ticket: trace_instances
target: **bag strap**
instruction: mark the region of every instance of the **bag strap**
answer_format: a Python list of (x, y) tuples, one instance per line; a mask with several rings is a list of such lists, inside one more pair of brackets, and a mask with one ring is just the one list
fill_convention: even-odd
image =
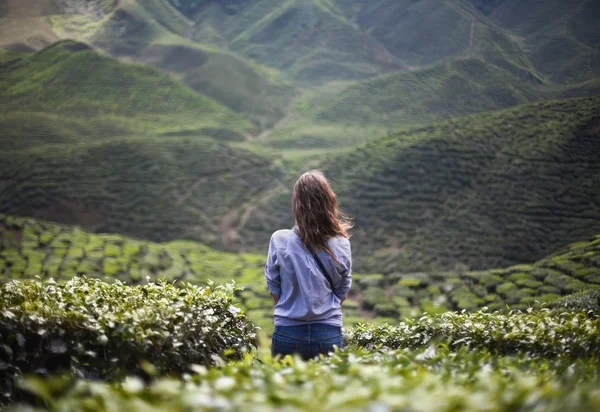
[[(331, 278), (329, 274), (325, 268), (322, 262), (318, 256), (314, 251), (307, 247), (307, 248), (311, 254), (318, 266), (320, 270), (329, 283), (332, 290), (333, 292), (333, 283)], [(297, 235), (301, 239), (299, 232), (299, 230), (295, 226), (293, 230)]]

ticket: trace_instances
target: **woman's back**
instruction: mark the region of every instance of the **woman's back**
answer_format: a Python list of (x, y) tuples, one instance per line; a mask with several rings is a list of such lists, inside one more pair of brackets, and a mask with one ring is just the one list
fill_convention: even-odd
[(279, 297), (274, 313), (276, 326), (285, 326), (312, 323), (323, 323), (336, 326), (342, 326), (341, 300), (345, 297), (351, 287), (351, 252), (349, 240), (342, 236), (331, 237), (327, 242), (336, 259), (337, 264), (327, 252), (320, 250), (316, 252), (332, 283), (330, 284), (325, 274), (320, 269), (318, 264), (297, 234), (292, 230), (279, 230), (272, 235), (265, 270), (268, 288), (272, 294)]

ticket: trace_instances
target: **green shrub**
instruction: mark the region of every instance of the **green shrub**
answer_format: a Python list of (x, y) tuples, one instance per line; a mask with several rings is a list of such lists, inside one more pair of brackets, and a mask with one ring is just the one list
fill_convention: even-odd
[(409, 288), (414, 288), (418, 287), (422, 284), (422, 280), (410, 277), (406, 277), (404, 278), (399, 280), (398, 283), (399, 286)]
[(549, 307), (562, 309), (588, 311), (593, 311), (600, 314), (600, 289), (591, 289), (572, 294), (559, 299), (549, 304)]
[(375, 305), (374, 310), (377, 316), (380, 317), (390, 317), (395, 318), (399, 315), (398, 314), (397, 310), (394, 304), (387, 302), (383, 302)]
[(594, 411), (600, 409), (600, 392), (598, 388), (599, 363), (597, 359), (581, 360), (532, 358), (525, 355), (498, 357), (487, 351), (464, 348), (454, 351), (443, 345), (433, 345), (422, 349), (379, 352), (360, 349), (345, 350), (319, 361), (304, 362), (299, 359), (285, 359), (281, 362), (256, 362), (250, 356), (239, 362), (231, 362), (210, 370), (194, 365), (184, 382), (177, 379), (157, 379), (147, 384), (134, 376), (109, 385), (80, 380), (75, 386), (69, 379), (38, 380), (29, 378), (23, 385), (57, 411), (109, 411), (113, 412), (150, 411), (348, 411), (418, 411), (422, 412), (487, 411), (503, 412), (518, 411)]
[(356, 326), (347, 336), (347, 342), (361, 347), (372, 348), (382, 347), (393, 349), (414, 348), (428, 345), (439, 340), (443, 341), (454, 348), (465, 346), (472, 348), (480, 348), (500, 353), (524, 353), (548, 356), (563, 356), (580, 357), (591, 356), (600, 352), (600, 318), (591, 316), (583, 312), (554, 312), (548, 309), (535, 310), (525, 312), (511, 311), (507, 314), (493, 313), (482, 311), (471, 313), (448, 312), (440, 315), (425, 315), (418, 319), (399, 323), (397, 326), (383, 325), (378, 326), (363, 324)]
[(363, 307), (368, 310), (372, 310), (378, 304), (387, 301), (385, 290), (381, 288), (372, 286), (368, 288), (364, 291), (363, 298)]
[[(177, 286), (163, 282), (132, 287), (117, 281), (111, 284), (82, 277), (58, 285), (52, 280), (43, 283), (35, 281), (12, 281), (0, 286), (0, 346), (3, 364), (13, 368), (13, 373), (52, 372), (71, 370), (80, 376), (109, 379), (123, 373), (138, 374), (142, 360), (150, 361), (163, 373), (179, 373), (185, 371), (190, 363), (213, 364), (213, 354), (224, 357), (239, 358), (255, 344), (255, 332), (245, 315), (232, 305), (233, 289), (232, 285), (202, 288), (185, 282)], [(11, 393), (12, 377), (0, 381), (3, 392)]]

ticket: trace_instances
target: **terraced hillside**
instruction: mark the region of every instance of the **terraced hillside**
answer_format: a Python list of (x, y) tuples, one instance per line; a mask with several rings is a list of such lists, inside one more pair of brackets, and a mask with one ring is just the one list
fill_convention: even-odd
[[(178, 23), (183, 23), (183, 27), (172, 28), (173, 24), (164, 24), (159, 20), (178, 11), (166, 0), (154, 0), (156, 6), (150, 10), (145, 2), (123, 2), (94, 33), (87, 41), (114, 56), (159, 68), (176, 76), (186, 85), (196, 91), (211, 97), (220, 103), (239, 113), (263, 129), (271, 127), (285, 115), (288, 104), (295, 92), (294, 88), (283, 81), (276, 70), (265, 68), (238, 55), (224, 50), (194, 42), (189, 39), (193, 22), (179, 14), (175, 17)], [(74, 36), (72, 31), (61, 34), (62, 38)], [(68, 24), (63, 21), (56, 21), (53, 27)]]
[[(193, 242), (181, 241), (158, 244), (117, 235), (95, 235), (72, 226), (64, 226), (31, 219), (0, 215), (0, 280), (32, 278), (38, 276), (63, 281), (79, 275), (120, 280), (129, 283), (144, 283), (147, 276), (151, 279), (164, 278), (170, 281), (183, 280), (198, 284), (205, 284), (211, 280), (221, 283), (228, 283), (233, 279), (243, 290), (238, 293), (239, 302), (256, 324), (268, 330), (272, 328), (272, 303), (265, 285), (263, 273), (265, 254), (235, 254), (220, 252)], [(437, 313), (452, 310), (476, 310), (484, 306), (496, 310), (504, 309), (507, 303), (512, 308), (524, 308), (555, 300), (561, 296), (592, 288), (600, 288), (600, 235), (587, 241), (579, 242), (560, 252), (534, 264), (477, 272), (393, 274), (389, 276), (353, 274), (354, 283), (349, 299), (344, 305), (345, 320), (348, 326), (359, 322), (396, 322), (399, 318), (420, 316), (422, 312)]]
[(341, 14), (335, 5), (330, 2), (293, 0), (283, 2), (274, 0), (261, 0), (254, 2), (238, 2), (234, 5), (220, 2), (197, 2), (185, 0), (174, 3), (190, 16), (195, 22), (194, 40), (223, 46), (265, 65), (284, 71), (299, 85), (305, 86), (323, 83), (330, 80), (364, 78), (392, 70), (403, 69), (404, 65), (368, 34), (359, 30)]
[[(386, 273), (446, 269), (458, 265), (478, 269), (500, 267), (537, 260), (567, 244), (600, 232), (600, 128), (600, 97), (531, 104), (497, 112), (476, 115), (391, 134), (321, 163), (323, 170), (335, 183), (342, 208), (355, 218), (354, 250), (359, 269)], [(290, 191), (255, 208), (242, 232), (247, 245), (267, 243), (269, 234), (260, 233), (261, 228), (289, 227), (292, 221), (290, 206)], [(284, 185), (291, 190), (293, 178)]]
[(44, 218), (64, 223), (81, 225), (90, 230), (128, 235), (160, 241), (185, 238), (223, 247), (225, 237), (238, 223), (228, 217), (231, 212), (276, 186), (282, 172), (272, 161), (247, 151), (235, 149), (211, 139), (196, 137), (156, 137), (146, 136), (108, 139), (82, 144), (57, 144), (16, 151), (3, 151), (0, 155), (0, 212)]
[(234, 280), (237, 285), (244, 288), (238, 295), (239, 301), (256, 324), (267, 329), (272, 329), (272, 302), (264, 281), (264, 255), (224, 253), (190, 241), (178, 241), (160, 244), (117, 235), (92, 234), (76, 227), (55, 224), (33, 219), (0, 215), (0, 281), (32, 278), (38, 276), (45, 279), (50, 277), (62, 282), (76, 276), (83, 275), (111, 280), (116, 279), (132, 284), (144, 283), (147, 277), (154, 280), (164, 278), (169, 281), (182, 280), (197, 284), (205, 284), (211, 280), (225, 284)]
[(195, 20), (197, 25), (196, 40), (224, 45), (259, 62), (284, 70), (303, 84), (318, 84), (328, 80), (354, 79), (431, 63), (447, 57), (464, 56), (486, 57), (515, 73), (530, 74), (530, 65), (517, 42), (487, 19), (482, 16), (467, 2), (444, 1), (440, 2), (426, 1), (417, 2), (381, 0), (367, 3), (351, 0), (324, 1), (300, 0), (277, 2), (271, 0), (222, 2), (206, 1), (185, 1), (172, 2)]
[(372, 123), (380, 124), (392, 128), (404, 127), (411, 124), (427, 123), (480, 112), (497, 110), (542, 99), (544, 94), (542, 90), (499, 69), (481, 59), (469, 58), (449, 60), (415, 71), (392, 74), (361, 82), (346, 88), (332, 98), (326, 100), (315, 108), (317, 121), (333, 122), (340, 121), (359, 124)]
[[(28, 50), (40, 48), (59, 39), (71, 39), (89, 44), (123, 60), (146, 64), (161, 69), (174, 75), (191, 88), (216, 100), (220, 103), (241, 114), (258, 126), (268, 128), (284, 115), (287, 105), (294, 92), (293, 87), (284, 84), (274, 70), (268, 70), (239, 56), (211, 47), (207, 47), (191, 41), (186, 37), (192, 23), (166, 0), (134, 1), (96, 1), (83, 2), (72, 0), (45, 0), (36, 5), (9, 0), (0, 6), (0, 18), (10, 24), (17, 22), (32, 27), (31, 19), (42, 19), (44, 29), (55, 38), (37, 46), (33, 44), (26, 46)], [(18, 44), (29, 44), (33, 41), (24, 35), (20, 37), (16, 26), (13, 31), (9, 27), (0, 30), (0, 47), (23, 48)]]
[(557, 0), (541, 1), (537, 0), (528, 4), (535, 13), (523, 13), (523, 3), (516, 0), (502, 0), (489, 2), (478, 0), (470, 0), (499, 25), (526, 39), (523, 48), (527, 53), (530, 60), (537, 70), (551, 80), (562, 83), (575, 83), (597, 78), (600, 74), (600, 5), (594, 1), (565, 1)]
[(136, 65), (127, 65), (97, 53), (84, 44), (64, 40), (37, 53), (7, 62), (0, 70), (0, 99), (2, 131), (0, 138), (4, 148), (25, 147), (33, 143), (47, 143), (55, 141), (69, 141), (71, 136), (80, 140), (90, 136), (105, 138), (119, 135), (144, 134), (151, 130), (155, 133), (193, 132), (200, 135), (233, 135), (243, 140), (243, 133), (252, 130), (252, 125), (238, 115), (209, 98), (193, 92), (178, 82), (154, 69)]
[(336, 4), (339, 9), (344, 10), (347, 16), (364, 31), (369, 33), (395, 56), (413, 67), (436, 62), (443, 58), (462, 56), (479, 57), (522, 77), (534, 80), (534, 71), (518, 42), (508, 33), (483, 16), (466, 1), (444, 1), (426, 0), (417, 2), (409, 0), (381, 0), (369, 2), (354, 0), (337, 0)]
[(524, 309), (544, 303), (552, 302), (563, 296), (593, 288), (600, 290), (600, 236), (596, 236), (587, 241), (576, 242), (560, 252), (531, 264), (523, 264), (501, 269), (447, 273), (441, 272), (404, 274), (397, 273), (384, 277), (380, 275), (366, 275), (358, 276), (357, 281), (361, 297), (361, 308), (365, 315), (371, 311), (372, 316), (394, 318), (420, 316), (423, 312), (434, 313), (465, 310), (471, 311), (486, 307), (493, 311), (505, 309), (507, 305), (512, 309)]

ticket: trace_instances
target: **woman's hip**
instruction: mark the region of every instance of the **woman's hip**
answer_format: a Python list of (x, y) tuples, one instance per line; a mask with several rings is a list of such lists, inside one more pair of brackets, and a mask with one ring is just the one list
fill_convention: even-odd
[(273, 335), (273, 337), (285, 342), (298, 342), (315, 343), (337, 341), (343, 337), (342, 328), (339, 326), (322, 323), (313, 323), (309, 324), (284, 326), (276, 326)]

